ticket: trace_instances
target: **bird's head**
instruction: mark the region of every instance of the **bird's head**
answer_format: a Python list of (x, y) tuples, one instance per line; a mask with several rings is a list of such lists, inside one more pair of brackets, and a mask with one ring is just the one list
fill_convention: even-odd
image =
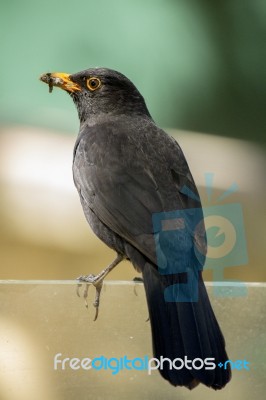
[(80, 121), (83, 122), (89, 119), (94, 119), (104, 114), (115, 115), (128, 114), (145, 115), (150, 116), (143, 97), (131, 81), (122, 74), (116, 71), (104, 68), (90, 69), (73, 74), (61, 73), (46, 73), (41, 76), (40, 80), (48, 84), (50, 93), (55, 86), (63, 89), (68, 92), (73, 99), (78, 111)]

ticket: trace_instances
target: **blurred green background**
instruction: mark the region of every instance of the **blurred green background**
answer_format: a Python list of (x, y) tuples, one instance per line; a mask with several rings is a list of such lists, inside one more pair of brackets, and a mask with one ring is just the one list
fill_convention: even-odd
[(119, 0), (99, 0), (95, 2), (90, 0), (61, 1), (12, 0), (8, 2), (1, 1), (0, 31), (1, 35), (1, 118), (3, 122), (29, 123), (72, 131), (78, 127), (75, 111), (67, 98), (60, 93), (55, 93), (52, 100), (36, 79), (43, 72), (56, 71), (76, 72), (94, 66), (105, 66), (121, 71), (136, 83), (146, 99), (152, 114), (158, 123), (164, 126), (264, 141), (265, 137), (266, 73), (265, 63), (266, 55), (266, 2), (262, 0)]
[[(248, 280), (266, 280), (265, 265), (265, 236), (262, 222), (265, 217), (265, 168), (266, 88), (265, 47), (266, 31), (266, 2), (261, 0), (115, 0), (41, 1), (31, 0), (1, 2), (0, 25), (1, 42), (0, 143), (0, 181), (1, 187), (0, 212), (1, 222), (0, 233), (1, 243), (0, 278), (9, 279), (44, 278), (69, 279), (84, 273), (98, 271), (112, 259), (113, 254), (92, 235), (85, 221), (71, 177), (72, 150), (79, 125), (77, 114), (70, 98), (59, 89), (49, 95), (48, 88), (37, 79), (42, 73), (50, 71), (76, 72), (93, 66), (103, 66), (119, 70), (132, 80), (144, 96), (150, 111), (157, 123), (177, 136), (184, 150), (205, 202), (203, 173), (214, 172), (216, 197), (236, 181), (240, 189), (233, 199), (243, 205), (250, 263), (242, 268), (232, 268), (227, 277)], [(122, 265), (112, 274), (112, 278), (131, 278), (136, 275), (132, 268)]]

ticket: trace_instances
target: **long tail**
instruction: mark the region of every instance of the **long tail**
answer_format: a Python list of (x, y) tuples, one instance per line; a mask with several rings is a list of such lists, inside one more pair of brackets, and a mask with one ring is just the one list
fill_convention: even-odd
[(201, 274), (199, 272), (198, 293), (198, 301), (192, 302), (165, 302), (164, 293), (166, 286), (163, 278), (151, 264), (146, 263), (143, 272), (143, 276), (150, 318), (153, 346), (154, 357), (160, 359), (161, 356), (173, 360), (177, 358), (181, 359), (194, 360), (199, 357), (202, 360), (209, 358), (215, 359), (212, 369), (207, 369), (205, 364), (201, 369), (201, 360), (195, 361), (194, 368), (190, 362), (189, 369), (185, 367), (181, 369), (170, 368), (169, 363), (164, 362), (163, 367), (160, 371), (161, 375), (174, 386), (185, 386), (191, 389), (201, 383), (216, 390), (224, 387), (229, 381), (231, 377), (231, 372), (228, 364), (227, 370), (216, 365), (221, 362), (223, 365), (228, 358), (225, 348), (225, 342), (221, 331), (211, 306)]

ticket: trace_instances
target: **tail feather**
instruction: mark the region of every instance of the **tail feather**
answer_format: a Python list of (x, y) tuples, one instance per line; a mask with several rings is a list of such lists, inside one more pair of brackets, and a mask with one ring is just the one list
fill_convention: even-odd
[(195, 387), (200, 382), (215, 389), (222, 389), (231, 378), (231, 371), (228, 369), (221, 369), (216, 365), (220, 362), (224, 363), (228, 358), (225, 349), (225, 342), (211, 306), (201, 274), (199, 272), (198, 291), (198, 301), (190, 302), (166, 302), (164, 296), (164, 289), (172, 284), (170, 277), (160, 275), (154, 266), (146, 262), (143, 272), (144, 283), (149, 311), (152, 334), (154, 357), (160, 359), (161, 356), (173, 360), (177, 358), (190, 360), (210, 358), (214, 358), (216, 366), (215, 369), (198, 368), (200, 360), (197, 361), (196, 369), (190, 363), (188, 368), (176, 369), (171, 369), (166, 361), (163, 365), (163, 369), (160, 369), (160, 374), (174, 386), (185, 386), (191, 389)]

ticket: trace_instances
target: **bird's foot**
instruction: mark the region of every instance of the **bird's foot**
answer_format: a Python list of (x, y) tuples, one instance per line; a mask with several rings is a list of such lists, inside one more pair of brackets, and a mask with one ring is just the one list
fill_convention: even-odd
[(77, 286), (77, 294), (80, 298), (79, 288), (83, 285), (81, 284), (85, 283), (85, 289), (83, 295), (85, 301), (85, 305), (88, 309), (88, 305), (87, 301), (89, 285), (93, 285), (96, 289), (95, 299), (93, 304), (96, 309), (95, 318), (94, 316), (94, 321), (97, 319), (99, 310), (100, 296), (103, 284), (104, 278), (108, 275), (111, 270), (123, 260), (124, 256), (121, 254), (117, 254), (117, 256), (113, 262), (97, 275), (96, 276), (92, 274), (87, 275), (83, 275), (77, 278), (79, 282)]
[(85, 289), (83, 293), (83, 297), (85, 301), (85, 305), (87, 309), (88, 307), (88, 301), (87, 303), (88, 291), (89, 287), (91, 284), (96, 288), (96, 292), (94, 302), (93, 304), (96, 309), (95, 314), (94, 321), (97, 319), (99, 311), (100, 298), (100, 294), (102, 289), (103, 283), (103, 279), (102, 277), (98, 275), (96, 276), (92, 274), (88, 275), (86, 275), (78, 277), (77, 279), (79, 282), (77, 286), (77, 294), (80, 298), (80, 295), (79, 290), (83, 283), (85, 283)]

